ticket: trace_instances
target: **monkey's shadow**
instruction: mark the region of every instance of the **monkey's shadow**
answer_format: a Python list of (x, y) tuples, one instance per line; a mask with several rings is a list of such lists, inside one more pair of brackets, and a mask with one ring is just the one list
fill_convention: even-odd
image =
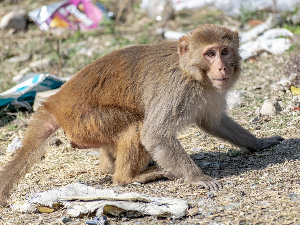
[(237, 175), (253, 170), (260, 170), (265, 168), (271, 164), (279, 164), (283, 163), (287, 161), (292, 161), (300, 158), (300, 139), (286, 139), (279, 144), (271, 148), (252, 154), (243, 150), (237, 150), (225, 152), (202, 152), (195, 154), (191, 154), (192, 158), (198, 166), (202, 169), (204, 173), (216, 178), (222, 178), (230, 176)]

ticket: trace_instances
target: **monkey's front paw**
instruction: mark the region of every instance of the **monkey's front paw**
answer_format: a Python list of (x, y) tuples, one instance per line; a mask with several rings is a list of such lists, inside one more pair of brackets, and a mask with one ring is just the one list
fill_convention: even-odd
[(280, 143), (280, 142), (284, 140), (285, 139), (280, 136), (272, 136), (274, 137), (260, 139), (259, 148), (259, 150), (263, 150), (264, 149), (269, 148)]
[(205, 175), (201, 175), (201, 176), (194, 177), (192, 181), (185, 181), (186, 183), (190, 183), (190, 184), (202, 186), (206, 189), (208, 189), (212, 191), (217, 191), (217, 190), (222, 188), (221, 184), (216, 180), (211, 177)]

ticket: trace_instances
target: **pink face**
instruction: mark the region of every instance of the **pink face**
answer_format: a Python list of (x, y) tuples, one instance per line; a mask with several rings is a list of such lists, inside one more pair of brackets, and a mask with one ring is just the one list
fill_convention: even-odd
[(234, 49), (228, 46), (218, 45), (211, 45), (213, 46), (208, 46), (205, 50), (203, 54), (203, 56), (205, 60), (208, 65), (209, 70), (208, 70), (207, 74), (214, 86), (219, 87), (223, 87), (228, 85), (232, 83), (232, 76), (234, 72), (234, 53)]

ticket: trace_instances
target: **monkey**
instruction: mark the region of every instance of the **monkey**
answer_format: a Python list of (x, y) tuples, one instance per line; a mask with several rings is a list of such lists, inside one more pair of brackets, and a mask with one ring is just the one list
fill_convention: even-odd
[[(145, 183), (159, 178), (182, 179), (185, 183), (194, 185), (214, 191), (222, 187), (219, 181), (203, 173), (200, 169), (184, 150), (177, 138), (178, 133), (183, 129), (191, 125), (195, 124), (205, 132), (227, 141), (239, 147), (247, 149), (251, 152), (259, 151), (280, 143), (283, 139), (280, 135), (267, 138), (257, 138), (227, 115), (226, 110), (226, 94), (237, 80), (241, 72), (241, 58), (238, 51), (239, 47), (239, 33), (218, 25), (207, 24), (201, 25), (176, 41), (170, 41), (154, 44), (135, 45), (114, 51), (98, 59), (77, 73), (54, 95), (47, 98), (38, 109), (22, 140), (23, 146), (17, 149), (13, 159), (4, 166), (0, 173), (0, 205), (5, 206), (9, 197), (9, 193), (13, 186), (44, 154), (43, 145), (49, 137), (59, 128), (63, 129), (72, 146), (79, 149), (100, 148), (102, 152), (99, 171), (112, 174), (113, 183), (117, 185), (124, 185), (134, 182)], [(153, 160), (156, 164), (151, 166)]]

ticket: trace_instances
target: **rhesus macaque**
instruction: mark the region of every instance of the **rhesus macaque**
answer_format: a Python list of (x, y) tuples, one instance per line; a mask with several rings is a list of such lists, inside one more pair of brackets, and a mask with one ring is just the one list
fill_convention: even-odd
[[(237, 80), (241, 70), (240, 62), (241, 58), (238, 53), (239, 43), (238, 33), (217, 25), (203, 25), (184, 36), (178, 41), (167, 42), (151, 45), (143, 45), (133, 46), (115, 51), (97, 60), (76, 74), (64, 85), (58, 93), (48, 98), (38, 110), (23, 139), (23, 146), (16, 151), (16, 156), (0, 171), (0, 204), (4, 206), (7, 201), (10, 189), (44, 154), (42, 146), (46, 139), (60, 127), (64, 130), (72, 145), (78, 148), (101, 148), (103, 153), (101, 159), (100, 168), (103, 173), (113, 173), (113, 183), (123, 185), (133, 182), (139, 182), (143, 183), (163, 177), (172, 178), (182, 178), (185, 183), (203, 186), (212, 190), (216, 190), (221, 187), (217, 181), (203, 173), (183, 149), (176, 137), (179, 131), (192, 124), (196, 124), (206, 132), (252, 152), (258, 151), (279, 143), (283, 139), (278, 136), (261, 139), (257, 138), (226, 115), (226, 94), (229, 89)], [(148, 166), (151, 160), (156, 162), (156, 166)]]

